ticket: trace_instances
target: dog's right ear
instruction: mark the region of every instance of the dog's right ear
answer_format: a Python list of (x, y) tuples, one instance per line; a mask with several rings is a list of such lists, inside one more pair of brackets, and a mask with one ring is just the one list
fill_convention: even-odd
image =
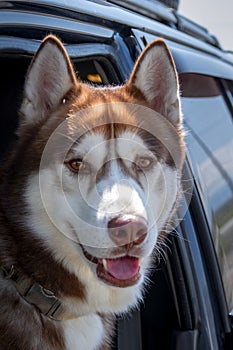
[(34, 124), (46, 117), (60, 104), (63, 98), (67, 93), (77, 82), (77, 80), (71, 62), (63, 45), (55, 36), (49, 35), (43, 41), (33, 59), (28, 71), (25, 83), (24, 92), (24, 97), (20, 111), (24, 122), (28, 124)]

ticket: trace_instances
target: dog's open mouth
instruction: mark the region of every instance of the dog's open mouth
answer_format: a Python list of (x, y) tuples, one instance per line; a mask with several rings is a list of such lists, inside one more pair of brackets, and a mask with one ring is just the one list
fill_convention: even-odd
[(115, 286), (122, 287), (126, 287), (134, 285), (140, 278), (140, 273), (139, 258), (127, 256), (119, 258), (111, 259), (99, 259), (97, 267), (97, 274), (99, 278), (108, 283)]
[(86, 251), (82, 245), (81, 246), (84, 254), (87, 259), (93, 263), (97, 264), (96, 270), (98, 278), (109, 284), (113, 286), (120, 287), (128, 287), (133, 285), (137, 283), (141, 276), (140, 271), (140, 260), (138, 257), (134, 257), (126, 255), (127, 256), (112, 259), (108, 258), (105, 259), (101, 258), (97, 258), (93, 256)]

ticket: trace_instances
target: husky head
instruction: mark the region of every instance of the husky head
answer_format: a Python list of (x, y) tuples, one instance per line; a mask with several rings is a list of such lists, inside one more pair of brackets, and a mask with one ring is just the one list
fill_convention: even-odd
[(146, 48), (138, 59), (129, 80), (123, 86), (98, 88), (83, 83), (77, 79), (69, 58), (61, 42), (52, 35), (44, 40), (32, 62), (26, 79), (23, 102), (21, 108), (21, 123), (18, 133), (21, 144), (18, 149), (24, 152), (18, 170), (22, 172), (23, 199), (26, 204), (26, 223), (33, 235), (40, 239), (55, 259), (78, 278), (85, 285), (86, 300), (89, 310), (118, 312), (126, 309), (141, 297), (142, 284), (145, 279), (158, 238), (170, 219), (176, 205), (180, 186), (180, 173), (184, 157), (184, 152), (177, 73), (170, 53), (164, 41), (160, 40), (155, 41)]

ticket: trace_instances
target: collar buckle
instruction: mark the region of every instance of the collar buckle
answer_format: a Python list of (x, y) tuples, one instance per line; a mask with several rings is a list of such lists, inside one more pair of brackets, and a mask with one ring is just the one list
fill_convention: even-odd
[[(64, 320), (65, 311), (60, 300), (55, 296), (53, 292), (47, 289), (43, 288), (43, 286), (37, 283), (33, 283), (32, 279), (29, 278), (17, 271), (13, 265), (9, 266), (2, 266), (0, 267), (2, 274), (5, 279), (12, 280), (16, 288), (19, 293), (28, 303), (32, 304), (38, 308), (42, 314), (54, 320)], [(67, 318), (77, 318), (71, 315), (72, 317)]]

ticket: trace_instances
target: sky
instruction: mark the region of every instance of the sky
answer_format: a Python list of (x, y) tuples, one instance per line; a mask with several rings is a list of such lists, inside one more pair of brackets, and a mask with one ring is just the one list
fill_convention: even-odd
[(190, 19), (195, 21), (207, 28), (211, 34), (214, 34), (218, 39), (222, 47), (227, 50), (233, 50), (233, 0), (180, 0), (179, 12)]

